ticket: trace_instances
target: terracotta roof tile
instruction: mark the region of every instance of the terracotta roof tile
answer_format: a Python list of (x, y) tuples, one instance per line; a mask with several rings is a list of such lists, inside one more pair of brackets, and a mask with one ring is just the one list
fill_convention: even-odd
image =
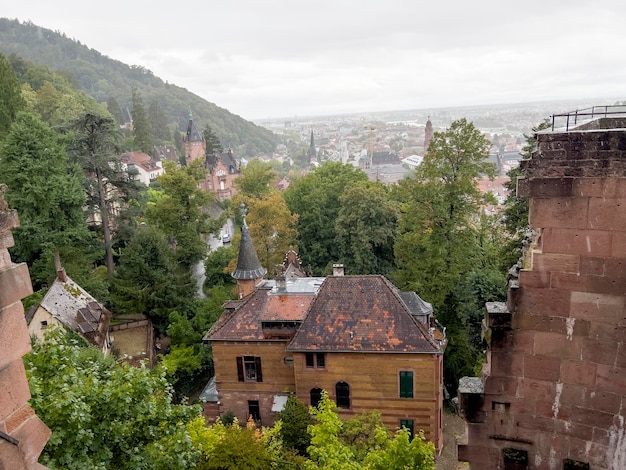
[(399, 291), (382, 276), (334, 276), (326, 278), (304, 321), (288, 347), (292, 351), (316, 350), (322, 351), (400, 352), (405, 353), (437, 353), (442, 352), (438, 342), (433, 339), (424, 327), (409, 312), (399, 295)]

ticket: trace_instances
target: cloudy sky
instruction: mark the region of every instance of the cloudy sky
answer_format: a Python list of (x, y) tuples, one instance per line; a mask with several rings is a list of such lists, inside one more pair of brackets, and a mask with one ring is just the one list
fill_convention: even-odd
[(529, 0), (514, 2), (499, 0), (427, 0), (315, 0), (212, 0), (115, 0), (86, 2), (82, 0), (21, 0), (3, 3), (0, 16), (31, 22), (61, 33), (126, 64), (144, 66), (159, 76), (247, 119), (538, 101), (564, 99), (597, 99), (596, 104), (612, 104), (614, 99), (626, 99), (626, 3), (622, 0)]

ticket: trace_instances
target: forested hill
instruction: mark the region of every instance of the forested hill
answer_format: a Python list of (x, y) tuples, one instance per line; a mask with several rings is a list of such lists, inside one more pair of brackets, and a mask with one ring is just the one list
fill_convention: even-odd
[(276, 144), (276, 136), (266, 129), (256, 125), (180, 87), (165, 82), (143, 67), (131, 66), (110, 58), (58, 32), (43, 28), (28, 22), (4, 18), (0, 18), (0, 52), (8, 56), (14, 54), (36, 65), (41, 65), (62, 73), (79, 88), (100, 102), (106, 102), (113, 98), (123, 110), (131, 107), (131, 89), (136, 88), (146, 105), (157, 101), (170, 124), (176, 123), (179, 129), (186, 129), (190, 109), (199, 131), (208, 124), (218, 136), (224, 147), (231, 147), (241, 156), (252, 156), (256, 154), (272, 152)]

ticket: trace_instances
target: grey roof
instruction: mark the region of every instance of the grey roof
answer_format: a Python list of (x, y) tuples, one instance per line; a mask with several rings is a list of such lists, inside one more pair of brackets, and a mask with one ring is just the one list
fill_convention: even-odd
[(433, 309), (431, 304), (425, 301), (414, 292), (400, 292), (399, 295), (405, 305), (412, 315), (416, 315), (421, 316), (428, 315), (433, 313)]
[(92, 343), (99, 347), (103, 346), (109, 326), (111, 314), (88, 293), (68, 276), (65, 276), (66, 280), (56, 279), (42, 300), (40, 306), (64, 325), (74, 331), (84, 336)]
[(242, 228), (242, 233), (236, 270), (232, 274), (233, 279), (248, 280), (260, 279), (267, 273), (267, 269), (261, 266), (251, 237), (245, 222)]
[(204, 140), (202, 136), (193, 122), (193, 121), (190, 115), (190, 117), (186, 133), (186, 141), (192, 142), (193, 141), (200, 141)]
[(215, 402), (219, 401), (218, 394), (216, 386), (216, 379), (214, 375), (209, 381), (199, 396), (199, 400), (206, 402)]

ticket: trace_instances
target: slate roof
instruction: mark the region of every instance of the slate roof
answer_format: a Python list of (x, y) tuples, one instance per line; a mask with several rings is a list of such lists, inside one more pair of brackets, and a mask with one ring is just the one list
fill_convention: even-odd
[(232, 313), (226, 312), (222, 315), (205, 336), (203, 341), (222, 340), (237, 340), (258, 341), (267, 339), (263, 332), (262, 323), (269, 321), (301, 321), (305, 316), (307, 310), (314, 298), (313, 292), (292, 294), (288, 293), (282, 294), (275, 293), (270, 285), (264, 284), (243, 300), (240, 306)]
[(439, 342), (432, 338), (425, 326), (421, 325), (417, 319), (413, 317), (399, 295), (399, 291), (384, 276), (328, 276), (322, 285), (303, 322), (287, 349), (291, 351), (358, 352), (419, 353), (442, 353), (443, 349)]
[(65, 276), (65, 281), (56, 279), (42, 300), (40, 306), (51, 315), (72, 330), (82, 335), (93, 344), (101, 348), (105, 343), (111, 316), (110, 312), (100, 304), (88, 293), (68, 276)]
[(267, 273), (267, 269), (261, 266), (251, 237), (245, 222), (242, 228), (242, 234), (240, 244), (236, 270), (232, 273), (232, 277), (236, 279), (250, 280), (254, 280), (262, 278)]
[(226, 151), (219, 155), (207, 155), (205, 163), (206, 168), (212, 173), (218, 163), (218, 160), (221, 161), (224, 166), (227, 170), (229, 174), (239, 173), (240, 171), (237, 164), (231, 148)]

